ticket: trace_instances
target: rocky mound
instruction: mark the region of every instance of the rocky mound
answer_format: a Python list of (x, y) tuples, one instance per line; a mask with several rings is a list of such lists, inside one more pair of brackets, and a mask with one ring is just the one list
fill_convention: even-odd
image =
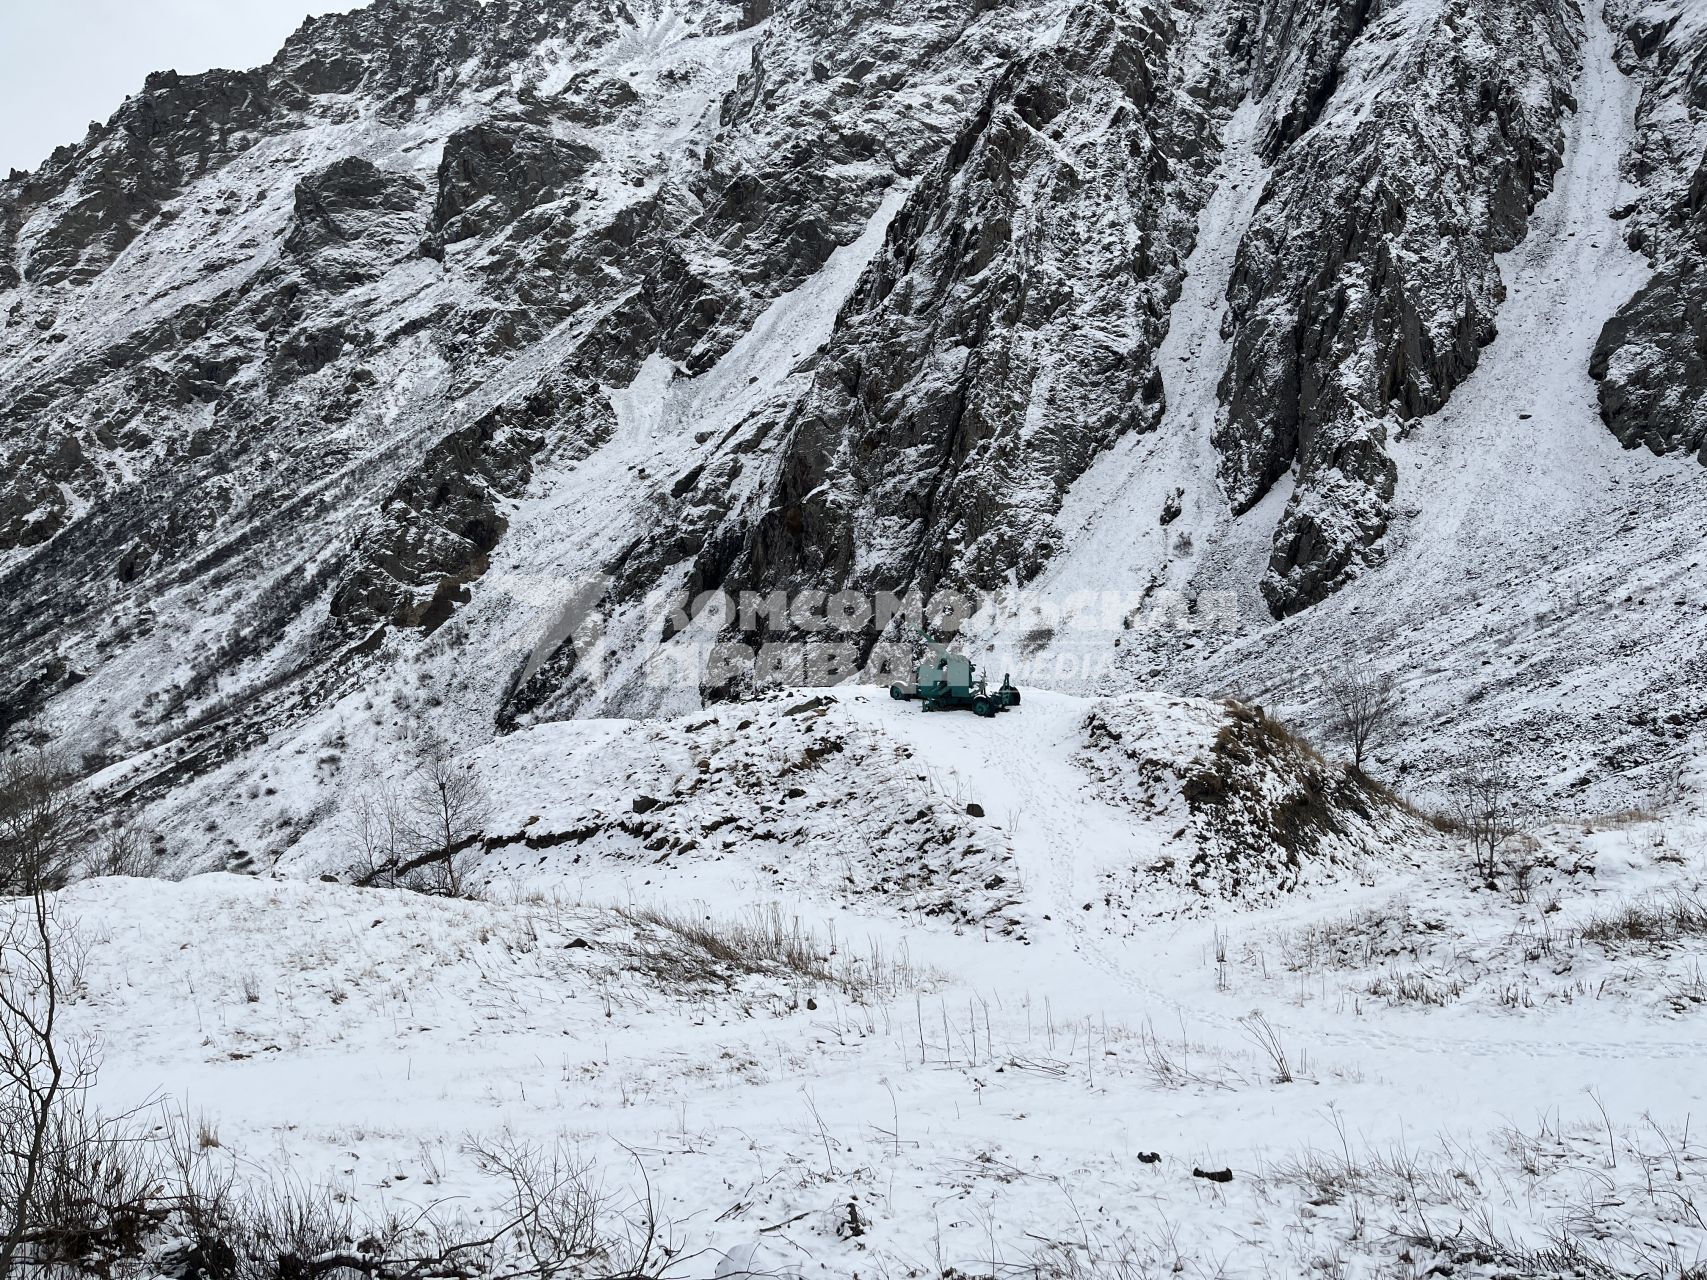
[(1109, 803), (1154, 822), (1174, 822), (1157, 858), (1108, 876), (1110, 901), (1139, 912), (1158, 888), (1178, 888), (1210, 899), (1259, 902), (1339, 879), (1370, 877), (1397, 864), (1426, 835), (1423, 823), (1405, 810), (1389, 790), (1354, 770), (1328, 762), (1305, 741), (1259, 708), (1230, 700), (1223, 704), (1131, 699), (1103, 701), (1084, 721), (1084, 749), (1079, 759)]
[(630, 865), (660, 876), (732, 874), (759, 896), (811, 891), (854, 902), (868, 899), (933, 917), (1018, 931), (1021, 887), (1010, 836), (973, 798), (946, 792), (908, 742), (865, 729), (828, 698), (794, 695), (724, 709), (706, 718), (651, 724), (548, 725), (514, 734), (476, 759), (498, 802), (481, 841), (487, 874), (526, 874), (530, 868), (548, 868), (559, 877), (571, 866)]

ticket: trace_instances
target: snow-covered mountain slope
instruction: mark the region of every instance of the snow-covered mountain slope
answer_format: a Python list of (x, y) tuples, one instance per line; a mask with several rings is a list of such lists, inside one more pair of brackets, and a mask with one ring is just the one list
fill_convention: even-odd
[[(90, 1099), (207, 1181), (494, 1241), (482, 1258), (372, 1277), (565, 1275), (524, 1254), (517, 1172), (602, 1188), (581, 1275), (699, 1277), (1700, 1276), (1707, 1265), (1699, 1019), (1707, 1014), (1707, 441), (1707, 24), (1695, 0), (377, 0), (306, 25), (264, 69), (152, 77), (106, 126), (0, 185), (0, 747), (44, 741), (69, 763), (119, 862), (160, 879), (83, 878), (53, 902), (74, 937), (66, 1023), (102, 1060)], [(923, 620), (1024, 696), (1001, 714), (931, 713), (883, 687), (912, 667)], [(1325, 730), (1329, 679), (1352, 666), (1394, 679), (1397, 720), (1355, 769)], [(216, 1278), (162, 1209), (142, 1260), (102, 1258), (102, 1276)], [(1442, 809), (1464, 764), (1502, 792), (1491, 868)], [(354, 1228), (279, 1269), (311, 1276), (365, 1248)]]
[[(384, 0), (306, 25), (264, 69), (154, 78), (106, 126), (0, 186), (0, 638), (6, 723), (53, 737), (194, 862), (290, 848), (347, 809), (356, 770), (302, 760), (387, 757), (400, 734), (429, 728), (469, 753), (505, 734), (585, 717), (683, 715), (764, 682), (764, 663), (706, 664), (707, 640), (821, 640), (822, 593), (1003, 593), (961, 631), (995, 670), (1077, 694), (1231, 694), (1312, 721), (1322, 668), (1355, 658), (1400, 676), (1408, 723), (1381, 768), (1424, 791), (1480, 744), (1499, 741), (1543, 788), (1602, 806), (1643, 797), (1704, 743), (1707, 472), (1695, 463), (1703, 26), (1680, 0), (1594, 6), (1443, 0), (1349, 6), (1308, 0), (970, 0), (664, 4)], [(202, 812), (291, 775), (288, 825), (209, 840)], [(685, 600), (784, 591), (800, 606), (766, 619), (680, 616)], [(836, 679), (902, 630), (847, 622)]]
[(1707, 640), (1707, 559), (1702, 553), (1701, 469), (1688, 455), (1622, 451), (1607, 436), (1585, 368), (1613, 312), (1647, 279), (1646, 265), (1620, 238), (1617, 217), (1632, 193), (1620, 176), (1636, 108), (1637, 86), (1612, 69), (1610, 35), (1592, 21), (1571, 135), (1553, 192), (1536, 210), (1528, 239), (1500, 261), (1506, 289), (1496, 337), (1445, 409), (1411, 424), (1393, 444), (1401, 507), (1388, 538), (1388, 563), (1308, 618), (1229, 648), (1209, 666), (1209, 679), (1249, 685), (1275, 698), (1342, 636), (1400, 679), (1428, 768), (1496, 745), (1525, 753), (1555, 793), (1593, 805), (1581, 792), (1613, 778), (1631, 802), (1661, 793), (1668, 769), (1701, 751), (1704, 703), (1699, 657)]
[[(1156, 696), (1098, 702), (1043, 694), (974, 735), (958, 717), (920, 715), (880, 694), (850, 693), (801, 701), (787, 696), (684, 725), (587, 722), (543, 727), (502, 740), (478, 758), (479, 771), (506, 800), (488, 825), (487, 847), (507, 856), (487, 860), (494, 874), (525, 872), (528, 857), (516, 846), (549, 848), (669, 866), (673, 877), (700, 875), (703, 863), (732, 861), (746, 878), (753, 849), (763, 850), (772, 889), (874, 897), (904, 909), (1022, 936), (1067, 893), (1098, 918), (1117, 920), (1267, 899), (1342, 880), (1370, 880), (1390, 865), (1402, 865), (1427, 829), (1380, 788), (1330, 767), (1256, 709)], [(1068, 850), (1078, 867), (1074, 880), (1061, 879)]]
[[(1391, 672), (1404, 690), (1406, 732), (1383, 753), (1388, 765), (1432, 777), (1488, 749), (1518, 752), (1564, 806), (1647, 801), (1678, 761), (1700, 755), (1706, 707), (1699, 656), (1707, 642), (1707, 557), (1703, 556), (1702, 472), (1688, 456), (1623, 451), (1601, 423), (1589, 364), (1618, 308), (1649, 278), (1646, 263), (1619, 236), (1633, 192), (1624, 171), (1637, 126), (1638, 84), (1616, 69), (1612, 36), (1592, 13), (1561, 166), (1521, 245), (1500, 257), (1499, 333), (1479, 353), (1477, 366), (1440, 411), (1411, 419), (1383, 449), (1394, 465), (1396, 510), (1381, 543), (1385, 563), (1307, 613), (1229, 637), (1225, 614), (1251, 619), (1257, 580), (1284, 493), (1237, 519), (1203, 477), (1209, 455), (1198, 438), (1196, 468), (1177, 453), (1156, 455), (1170, 432), (1112, 451), (1084, 487), (1085, 533), (1041, 580), (1062, 624), (1035, 664), (1067, 672), (1069, 687), (1110, 690), (1152, 680), (1197, 688), (1303, 708), (1318, 703), (1320, 679), (1348, 660)], [(1175, 626), (1154, 605), (1101, 656), (1097, 590), (1223, 601), (1221, 618), (1179, 612)], [(1176, 521), (1141, 524), (1129, 554), (1118, 543), (1130, 510), (1156, 509), (1174, 483), (1187, 487)], [(1225, 240), (1200, 242), (1198, 261), (1214, 280), (1228, 269)], [(1231, 151), (1225, 199), (1262, 181)], [(1214, 335), (1184, 335), (1219, 363)], [(1013, 629), (994, 638), (1023, 649)]]

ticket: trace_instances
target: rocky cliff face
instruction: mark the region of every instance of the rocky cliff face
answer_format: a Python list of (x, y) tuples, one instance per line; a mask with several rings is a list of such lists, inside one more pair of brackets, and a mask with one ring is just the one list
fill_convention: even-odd
[[(974, 20), (969, 6), (915, 13), (905, 47), (871, 15), (811, 5), (754, 33), (738, 7), (635, 15), (600, 8), (387, 2), (305, 27), (269, 67), (253, 73), (155, 77), (106, 129), (6, 187), (1, 201), (15, 283), (4, 301), (8, 472), (0, 483), (0, 548), (9, 554), (8, 653), (31, 668), (137, 604), (222, 562), (224, 575), (275, 581), (298, 608), (271, 608), (244, 626), (235, 647), (301, 674), (383, 625), (433, 627), (479, 573), (506, 524), (495, 505), (522, 492), (538, 452), (571, 466), (610, 435), (612, 412), (599, 387), (627, 383), (649, 350), (662, 350), (690, 371), (715, 361), (769, 299), (799, 283), (863, 228), (884, 189), (959, 125), (957, 85), (1000, 65), (977, 42), (999, 38), (1000, 21), (979, 23), (962, 58), (944, 58)], [(897, 93), (908, 58), (918, 65), (915, 103), (876, 115), (868, 105)], [(37, 681), (15, 692), (14, 715), (36, 710), (47, 690)], [(219, 664), (192, 663), (189, 689), (209, 687)]]
[(1503, 288), (1493, 257), (1517, 244), (1558, 166), (1581, 34), (1573, 4), (1560, 2), (1447, 4), (1427, 14), (1373, 3), (1286, 7), (1286, 41), (1269, 32), (1258, 75), (1275, 83), (1268, 148), (1275, 162), (1269, 188), (1241, 246), (1229, 295), (1232, 354), (1221, 388), (1227, 413), (1216, 429), (1223, 484), (1235, 511), (1248, 510), (1288, 472), (1297, 482), (1276, 535), (1263, 593), (1277, 616), (1293, 613), (1322, 599), (1365, 563), (1378, 562), (1398, 477), (1385, 448), (1390, 433), (1442, 406), (1494, 336)]
[(1620, 62), (1645, 85), (1632, 170), (1644, 182), (1645, 196), (1624, 213), (1631, 217), (1630, 243), (1653, 259), (1656, 274), (1604, 329), (1590, 370), (1600, 382), (1601, 411), (1608, 426), (1626, 447), (1692, 453), (1707, 465), (1707, 18), (1693, 5), (1671, 3), (1636, 7), (1627, 21)]
[(1058, 547), (1051, 515), (1092, 458), (1118, 436), (1153, 428), (1166, 395), (1155, 360), (1214, 156), (1214, 89), (1184, 57), (1182, 33), (1164, 15), (1109, 3), (1087, 3), (1068, 10), (1056, 41), (1007, 67), (990, 85), (943, 157), (923, 176), (889, 227), (886, 242), (844, 307), (808, 389), (791, 413), (770, 481), (716, 536), (695, 567), (697, 584), (933, 590), (940, 584), (983, 587), (1034, 577)]
[[(639, 4), (378, 0), (365, 10), (310, 22), (263, 69), (152, 77), (109, 123), (0, 187), (0, 651), (6, 723), (36, 720), (98, 761), (132, 759), (135, 795), (165, 794), (214, 768), (258, 768), (266, 735), (322, 719), (391, 681), (444, 686), (410, 711), (476, 738), (523, 717), (640, 709), (619, 682), (596, 700), (577, 688), (586, 666), (557, 613), (585, 575), (608, 576), (620, 668), (661, 638), (640, 605), (659, 590), (998, 587), (1044, 576), (1069, 538), (1061, 508), (1109, 449), (1158, 429), (1172, 391), (1160, 359), (1236, 105), (1257, 103), (1264, 186), (1226, 287), (1218, 406), (1188, 427), (1214, 454), (1226, 545), (1198, 549), (1246, 576), (1276, 616), (1298, 614), (1384, 562), (1393, 512), (1407, 502), (1394, 441), (1451, 400), (1500, 329), (1501, 254), (1522, 242), (1559, 165), (1583, 62), (1584, 17), (1571, 0), (1444, 0), (1429, 7), (1367, 0), (965, 0)], [(1630, 227), (1657, 273), (1607, 329), (1594, 364), (1607, 420), (1622, 441), (1673, 451), (1703, 449), (1702, 23), (1673, 0), (1615, 13), (1625, 66), (1644, 83)]]

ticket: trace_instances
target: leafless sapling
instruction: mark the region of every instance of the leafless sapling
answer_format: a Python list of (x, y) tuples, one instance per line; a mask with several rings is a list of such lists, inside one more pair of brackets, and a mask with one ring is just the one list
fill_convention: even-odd
[(366, 886), (395, 886), (401, 862), (410, 855), (412, 838), (405, 797), (398, 787), (386, 781), (378, 781), (358, 792), (348, 813), (340, 825), (340, 833), (351, 857), (350, 871), (356, 883)]
[(1323, 690), (1328, 706), (1328, 728), (1352, 753), (1354, 766), (1360, 770), (1370, 749), (1390, 736), (1395, 727), (1400, 704), (1395, 682), (1391, 676), (1355, 666), (1348, 666), (1324, 680)]
[(431, 733), (420, 740), (415, 749), (414, 767), (405, 796), (405, 818), (412, 855), (404, 869), (427, 875), (427, 888), (452, 896), (464, 895), (473, 846), (490, 816), (490, 800), (478, 775), (468, 763), (458, 761), (443, 737)]
[(19, 895), (61, 887), (69, 875), (75, 855), (84, 838), (85, 815), (68, 784), (69, 771), (57, 755), (48, 749), (31, 748), (11, 753), (0, 760), (0, 895)]
[(0, 906), (0, 1070), (0, 1280), (6, 1280), (36, 1243), (37, 1234), (48, 1228), (44, 1202), (63, 1159), (65, 1137), (77, 1128), (70, 1121), (82, 1113), (81, 1100), (93, 1079), (94, 1059), (67, 1039), (60, 1017), (62, 1006), (75, 986), (78, 951), (74, 940), (55, 917), (52, 896), (39, 880), (31, 891)]
[(1452, 779), (1453, 818), (1469, 843), (1476, 871), (1489, 885), (1495, 882), (1498, 853), (1517, 830), (1517, 792), (1515, 779), (1508, 760), (1502, 751), (1486, 750), (1474, 761), (1459, 770)]

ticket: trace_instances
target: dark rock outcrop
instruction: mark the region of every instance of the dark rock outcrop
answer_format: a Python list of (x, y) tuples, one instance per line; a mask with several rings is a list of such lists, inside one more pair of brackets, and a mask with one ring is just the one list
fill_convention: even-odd
[(1378, 0), (1271, 0), (1251, 7), (1249, 40), (1252, 92), (1269, 103), (1262, 152), (1271, 160), (1309, 131), (1326, 110), (1341, 80), (1343, 61), (1351, 44), (1364, 32), (1381, 7)]
[[(1258, 212), (1241, 245), (1229, 293), (1232, 354), (1220, 389), (1226, 411), (1215, 432), (1223, 485), (1236, 512), (1247, 511), (1290, 471), (1297, 484), (1278, 529), (1263, 593), (1277, 617), (1316, 603), (1378, 554), (1397, 480), (1384, 446), (1390, 428), (1438, 409), (1476, 365), (1480, 347), (1492, 340), (1503, 287), (1493, 257), (1519, 242), (1559, 163), (1581, 31), (1569, 0), (1453, 0), (1419, 21), (1406, 9), (1376, 21), (1370, 5), (1310, 4), (1283, 5), (1288, 56), (1258, 58), (1284, 92), (1269, 142), (1282, 149)], [(1332, 67), (1319, 61), (1337, 48)]]
[(15, 173), (0, 185), (0, 290), (15, 289), (22, 281), (16, 265), (17, 235), (21, 220), (18, 208), (27, 175)]
[(359, 536), (353, 565), (332, 596), (328, 610), (334, 631), (345, 636), (388, 625), (432, 631), (443, 625), (469, 596), (468, 585), (487, 571), (489, 556), (508, 527), (501, 503), (523, 493), (531, 477), (535, 458), (551, 439), (592, 418), (591, 430), (608, 432), (608, 409), (588, 403), (585, 382), (567, 376), (540, 387), (514, 404), (502, 404), (437, 442), (382, 501), (370, 527)]
[(1177, 34), (1160, 15), (1135, 16), (1116, 4), (1088, 3), (1072, 11), (1059, 44), (1013, 67), (997, 81), (947, 154), (911, 195), (889, 228), (886, 244), (846, 305), (808, 393), (793, 415), (764, 510), (714, 541), (696, 570), (698, 584), (934, 589), (939, 584), (994, 586), (1015, 572), (1022, 582), (1040, 570), (1058, 545), (1052, 517), (1066, 489), (1103, 447), (1125, 432), (1148, 430), (1163, 411), (1163, 387), (1154, 359), (1179, 282), (1213, 150), (1208, 114), (1184, 89)]
[(554, 136), (549, 129), (520, 119), (485, 121), (453, 133), (445, 144), (433, 217), (434, 240), (441, 246), (494, 232), (530, 208), (565, 197), (600, 156), (594, 148)]
[(150, 75), (141, 93), (127, 100), (109, 124), (94, 127), (80, 148), (61, 147), (25, 187), (25, 195), (49, 210), (24, 262), (23, 278), (43, 285), (91, 280), (114, 259), (188, 182), (215, 169), (281, 122), (281, 107), (264, 72), (211, 71), (194, 77), (167, 72)]
[[(1654, 260), (1655, 275), (1606, 325), (1597, 344), (1590, 372), (1600, 383), (1601, 417), (1626, 448), (1644, 446), (1656, 454), (1678, 451), (1693, 454), (1707, 465), (1707, 23), (1685, 6), (1649, 6), (1626, 24), (1620, 52), (1627, 69), (1644, 83), (1632, 175), (1644, 181), (1646, 192), (1631, 216), (1630, 242)], [(1687, 132), (1677, 129), (1679, 117), (1688, 122)]]
[(351, 156), (303, 178), (296, 187), (293, 222), (283, 241), (284, 252), (299, 262), (310, 283), (335, 291), (371, 282), (403, 258), (420, 242), (421, 228), (418, 211), (425, 187), (406, 175), (388, 173), (367, 160)]

